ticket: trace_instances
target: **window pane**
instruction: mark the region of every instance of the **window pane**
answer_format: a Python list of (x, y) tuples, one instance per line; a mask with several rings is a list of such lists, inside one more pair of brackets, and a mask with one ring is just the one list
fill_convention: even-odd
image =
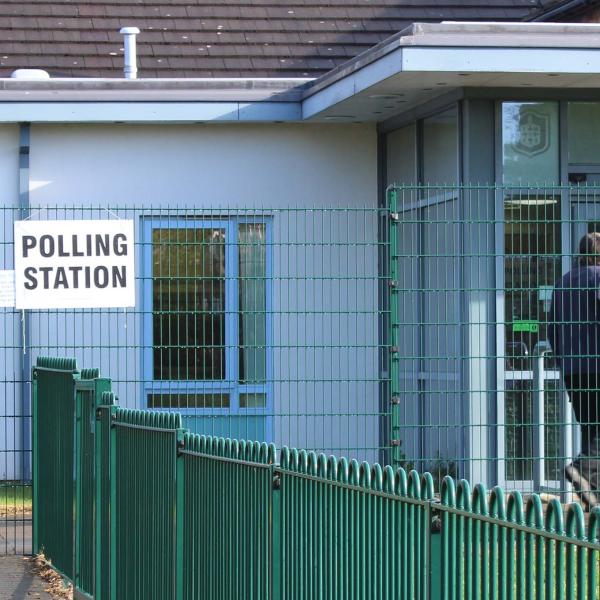
[[(539, 459), (534, 453), (534, 431), (539, 425), (533, 422), (533, 400), (534, 393), (532, 380), (507, 382), (507, 390), (505, 394), (505, 420), (506, 476), (507, 480), (527, 481), (533, 479), (533, 469), (534, 461)], [(560, 395), (556, 380), (546, 380), (544, 394), (544, 423), (545, 471), (543, 475), (546, 479), (555, 481), (560, 479), (562, 475), (560, 465), (560, 436), (565, 433), (561, 431), (560, 418)]]
[(239, 398), (239, 402), (240, 408), (262, 408), (266, 407), (266, 393), (240, 393)]
[(230, 404), (230, 399), (229, 394), (222, 393), (206, 394), (194, 394), (182, 393), (176, 394), (169, 393), (165, 394), (148, 394), (148, 408), (229, 408)]
[(596, 102), (570, 102), (568, 105), (568, 141), (569, 163), (592, 163), (596, 164), (600, 163), (600, 103)]
[(444, 112), (425, 119), (423, 123), (423, 176), (425, 184), (455, 184), (458, 180), (458, 140), (457, 109), (455, 107)]
[(532, 368), (531, 358), (536, 353), (536, 344), (547, 341), (547, 325), (552, 287), (561, 274), (560, 196), (533, 191), (532, 193), (510, 193), (505, 200), (505, 256), (504, 263), (505, 285), (505, 312), (506, 370), (527, 370)]
[(532, 401), (531, 380), (514, 382), (507, 390), (505, 394), (505, 424), (506, 480), (531, 480), (533, 476), (533, 436), (532, 413)]
[(559, 177), (558, 102), (540, 102), (514, 103), (506, 102), (502, 106), (503, 183), (516, 186), (548, 184), (552, 185), (558, 183)]
[(238, 233), (239, 255), (239, 366), (239, 381), (245, 383), (264, 383), (266, 379), (266, 246), (265, 241), (266, 229), (264, 223), (240, 224)]
[(183, 228), (179, 229), (154, 229), (152, 238), (153, 270), (153, 372), (155, 380), (223, 380), (225, 376), (225, 230), (208, 228)]
[(560, 404), (560, 391), (556, 381), (546, 381), (544, 392), (545, 396), (544, 409), (544, 420), (545, 426), (544, 431), (545, 467), (545, 478), (556, 481), (562, 479), (562, 473), (560, 457), (561, 451), (561, 436), (565, 435), (565, 426), (561, 423)]
[(412, 124), (387, 134), (387, 184), (416, 184), (416, 124)]

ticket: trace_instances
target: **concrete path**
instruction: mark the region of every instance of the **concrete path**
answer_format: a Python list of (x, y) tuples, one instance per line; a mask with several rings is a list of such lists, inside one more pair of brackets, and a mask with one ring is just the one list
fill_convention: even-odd
[(32, 526), (31, 513), (26, 513), (28, 514), (12, 516), (5, 518), (0, 518), (0, 557), (8, 555), (30, 555), (32, 552)]
[(52, 596), (44, 590), (47, 584), (34, 574), (32, 570), (32, 559), (28, 557), (16, 556), (5, 556), (0, 558), (0, 599), (5, 600), (52, 600)]

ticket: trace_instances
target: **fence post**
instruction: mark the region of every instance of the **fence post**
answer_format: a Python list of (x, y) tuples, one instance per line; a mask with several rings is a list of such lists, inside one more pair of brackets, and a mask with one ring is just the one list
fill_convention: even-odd
[(95, 425), (95, 488), (96, 492), (95, 507), (95, 572), (94, 576), (95, 600), (105, 600), (111, 598), (112, 568), (112, 541), (114, 537), (111, 533), (112, 527), (110, 516), (111, 512), (111, 490), (113, 486), (113, 478), (111, 470), (112, 439), (111, 424), (113, 414), (117, 407), (113, 405), (116, 401), (114, 394), (110, 392), (101, 393), (101, 405), (95, 409), (96, 420)]
[(399, 291), (398, 287), (399, 273), (397, 250), (398, 244), (398, 226), (399, 220), (397, 190), (393, 189), (388, 192), (389, 196), (389, 268), (390, 278), (388, 282), (388, 298), (390, 313), (388, 339), (390, 344), (388, 348), (389, 358), (391, 430), (390, 435), (390, 443), (392, 450), (392, 465), (400, 466), (403, 457), (400, 438), (399, 397), (400, 365), (398, 351), (400, 341), (398, 320), (399, 308)]
[(111, 408), (108, 421), (108, 426), (110, 431), (109, 436), (109, 503), (110, 507), (109, 540), (109, 573), (110, 589), (109, 596), (110, 600), (117, 600), (117, 580), (116, 576), (117, 570), (116, 566), (117, 562), (117, 495), (116, 476), (117, 464), (116, 460), (117, 452), (117, 432), (113, 420), (116, 412), (116, 408)]
[(38, 432), (38, 376), (37, 369), (34, 368), (32, 372), (32, 469), (33, 491), (32, 498), (33, 502), (32, 519), (32, 551), (34, 555), (39, 554), (39, 544), (38, 529), (39, 517), (38, 513), (39, 501), (39, 455)]
[[(95, 594), (96, 544), (94, 522), (98, 500), (96, 492), (98, 475), (96, 471), (97, 459), (97, 451), (96, 434), (98, 417), (96, 411), (100, 404), (103, 392), (110, 392), (112, 380), (100, 377), (97, 369), (83, 369), (76, 383), (75, 402), (75, 439), (74, 450), (75, 478), (76, 482), (75, 493), (74, 547), (73, 587), (76, 592), (88, 594), (85, 597), (100, 596)], [(93, 588), (83, 590), (85, 583), (82, 572), (84, 560), (87, 576), (87, 582)], [(93, 442), (87, 448), (89, 453), (84, 461), (84, 449), (87, 434), (87, 442)], [(87, 480), (91, 487), (84, 487), (84, 480), (87, 476), (92, 478)], [(91, 549), (91, 564), (89, 564), (89, 555), (83, 549)], [(91, 402), (87, 395), (91, 394)], [(84, 509), (86, 514), (84, 519)]]
[(272, 482), (271, 491), (271, 534), (269, 570), (271, 580), (270, 589), (270, 600), (279, 600), (282, 596), (282, 584), (281, 579), (282, 575), (281, 552), (281, 516), (280, 512), (281, 494), (281, 478), (279, 473), (276, 469), (276, 465), (271, 465), (270, 469)]
[(101, 509), (102, 503), (102, 479), (104, 476), (104, 471), (102, 462), (103, 450), (103, 407), (97, 407), (95, 411), (95, 491), (96, 495), (95, 504), (95, 528), (94, 587), (96, 600), (100, 600), (103, 598), (102, 579), (102, 533), (103, 529), (106, 525), (103, 518), (103, 513)]
[(442, 598), (442, 546), (441, 541), (442, 537), (440, 516), (439, 511), (435, 509), (435, 501), (428, 501), (427, 525), (429, 542), (429, 562), (427, 575), (429, 579), (428, 586), (428, 600), (436, 600)]
[(72, 400), (73, 404), (73, 464), (74, 468), (73, 511), (73, 540), (72, 547), (73, 551), (72, 580), (73, 589), (75, 590), (79, 587), (80, 579), (81, 555), (79, 528), (81, 521), (80, 509), (81, 501), (81, 430), (82, 410), (80, 394), (82, 377), (81, 372), (74, 375), (74, 392)]
[(176, 515), (175, 538), (175, 600), (183, 600), (184, 592), (184, 511), (186, 487), (185, 484), (185, 471), (184, 456), (181, 451), (184, 447), (186, 430), (181, 429), (177, 430), (176, 451), (176, 479), (175, 483), (176, 487)]

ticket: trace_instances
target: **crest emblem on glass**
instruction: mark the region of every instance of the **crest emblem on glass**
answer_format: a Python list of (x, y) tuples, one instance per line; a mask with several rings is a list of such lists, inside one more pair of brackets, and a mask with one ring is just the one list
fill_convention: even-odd
[(519, 119), (519, 135), (514, 147), (515, 151), (526, 156), (534, 156), (543, 153), (549, 148), (550, 142), (550, 137), (549, 118), (548, 116), (532, 110), (522, 110)]

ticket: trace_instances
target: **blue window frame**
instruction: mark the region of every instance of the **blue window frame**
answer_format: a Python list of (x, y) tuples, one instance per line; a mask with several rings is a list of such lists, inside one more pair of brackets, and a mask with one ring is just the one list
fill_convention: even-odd
[[(269, 219), (261, 217), (205, 218), (169, 218), (144, 218), (143, 227), (144, 242), (142, 262), (143, 280), (143, 396), (147, 408), (175, 410), (189, 416), (262, 416), (268, 419), (260, 428), (266, 438), (271, 440), (272, 390), (271, 313), (272, 267)], [(245, 437), (243, 428), (227, 429), (226, 434)]]

